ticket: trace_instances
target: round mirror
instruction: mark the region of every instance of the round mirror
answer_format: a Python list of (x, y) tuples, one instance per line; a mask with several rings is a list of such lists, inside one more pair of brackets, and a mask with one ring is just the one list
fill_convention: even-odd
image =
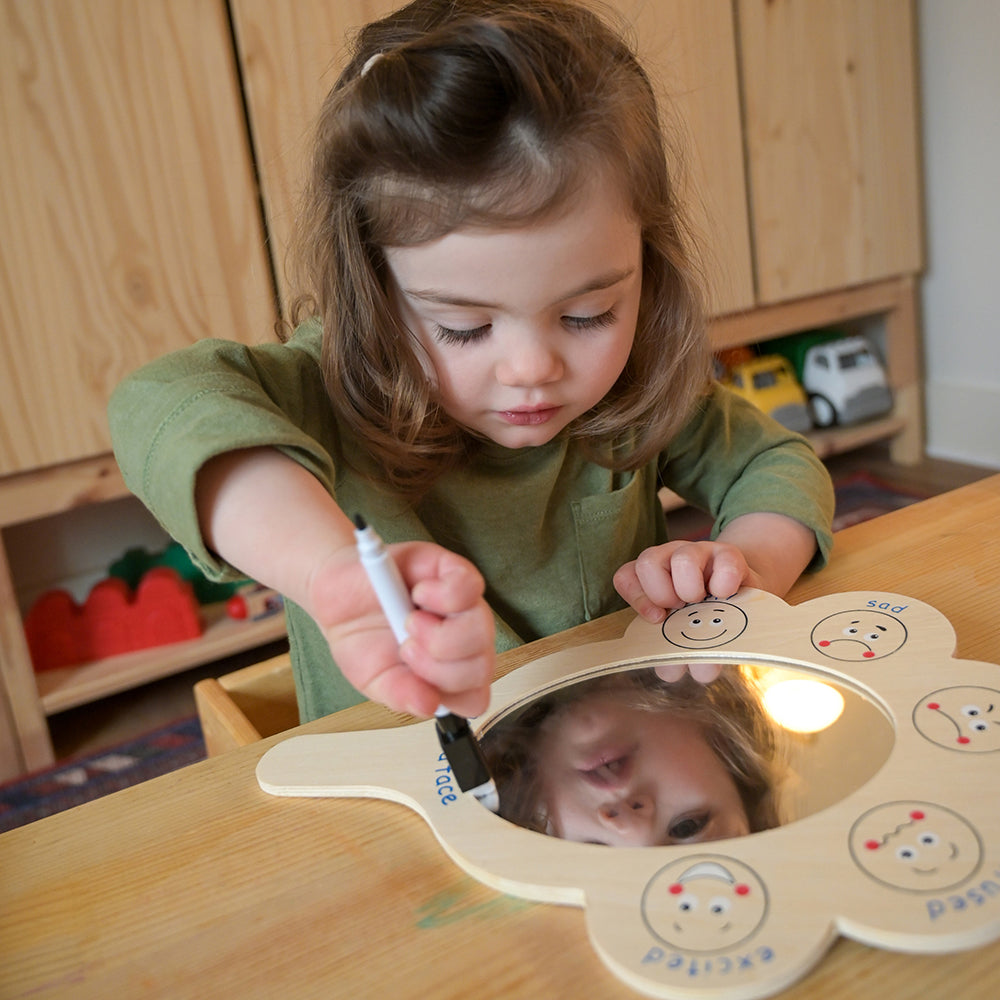
[(700, 843), (755, 833), (804, 818), (845, 798), (872, 777), (889, 757), (895, 733), (883, 710), (855, 690), (823, 676), (785, 665), (758, 663), (726, 664), (694, 660), (620, 666), (544, 692), (514, 706), (484, 732), (480, 742), (500, 794), (500, 816), (528, 829), (569, 840), (615, 846), (651, 846)]

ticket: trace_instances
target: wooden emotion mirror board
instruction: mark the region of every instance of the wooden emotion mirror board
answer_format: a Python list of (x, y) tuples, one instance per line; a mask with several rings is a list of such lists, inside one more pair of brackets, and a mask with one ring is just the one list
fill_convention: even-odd
[[(402, 802), (423, 816), (455, 863), (488, 886), (526, 899), (584, 907), (592, 946), (614, 973), (640, 993), (661, 997), (760, 997), (772, 995), (808, 973), (839, 934), (875, 947), (916, 952), (943, 952), (975, 947), (1000, 936), (1000, 666), (954, 658), (955, 634), (947, 620), (930, 606), (894, 593), (858, 592), (832, 595), (794, 606), (762, 591), (744, 590), (730, 599), (686, 606), (656, 627), (637, 618), (618, 640), (575, 647), (537, 659), (495, 682), (488, 712), (474, 724), (500, 789), (501, 816), (457, 790), (432, 720), (396, 729), (291, 737), (268, 750), (256, 769), (261, 788), (274, 795), (375, 797)], [(806, 718), (818, 704), (821, 718)]]

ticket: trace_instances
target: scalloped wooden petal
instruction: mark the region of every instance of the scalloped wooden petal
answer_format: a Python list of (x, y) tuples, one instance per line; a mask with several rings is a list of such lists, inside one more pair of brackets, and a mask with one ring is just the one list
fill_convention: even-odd
[(754, 998), (772, 995), (808, 973), (839, 933), (876, 947), (916, 952), (940, 952), (975, 947), (1000, 936), (1000, 666), (954, 658), (955, 631), (937, 610), (901, 595), (872, 591), (832, 595), (793, 607), (761, 591), (745, 590), (729, 600), (706, 602), (673, 612), (662, 628), (636, 620), (621, 639), (562, 651), (535, 661), (496, 682), (480, 731), (511, 708), (552, 686), (602, 670), (659, 662), (704, 659), (788, 664), (855, 689), (878, 704), (895, 726), (896, 738), (889, 758), (874, 778), (835, 805), (796, 822), (753, 836), (697, 845), (618, 850), (562, 841), (517, 828), (456, 789), (431, 721), (396, 729), (293, 737), (269, 749), (256, 771), (261, 788), (274, 795), (376, 797), (402, 802), (423, 816), (455, 863), (481, 881), (506, 893), (546, 902), (585, 906), (591, 943), (610, 969), (638, 991), (656, 997)]

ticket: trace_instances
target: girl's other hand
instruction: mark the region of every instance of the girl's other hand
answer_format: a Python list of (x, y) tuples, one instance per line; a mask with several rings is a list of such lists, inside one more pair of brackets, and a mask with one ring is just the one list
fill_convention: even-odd
[(670, 663), (655, 665), (654, 670), (659, 679), (667, 683), (673, 683), (678, 681), (688, 674), (696, 681), (702, 684), (708, 684), (717, 679), (723, 669), (723, 664), (708, 662), (693, 662), (689, 663)]
[(314, 570), (308, 590), (308, 611), (326, 636), (334, 659), (350, 683), (366, 697), (399, 711), (427, 718), (440, 704), (465, 717), (477, 716), (487, 709), (495, 661), (493, 616), (483, 597), (485, 585), (482, 576), (469, 561), (433, 543), (413, 542), (388, 546), (416, 607), (406, 621), (408, 638), (399, 646), (353, 547), (340, 550)]
[(732, 596), (743, 586), (762, 587), (762, 580), (750, 567), (741, 549), (727, 543), (702, 541), (675, 541), (645, 549), (637, 559), (624, 565), (615, 573), (614, 582), (617, 591), (640, 616), (653, 623), (663, 622), (669, 610), (710, 599), (722, 599)]

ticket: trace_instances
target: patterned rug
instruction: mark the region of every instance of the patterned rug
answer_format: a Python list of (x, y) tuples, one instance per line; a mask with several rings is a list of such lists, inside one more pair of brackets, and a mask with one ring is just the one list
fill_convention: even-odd
[[(95, 754), (61, 763), (54, 767), (0, 786), (0, 832), (16, 827), (195, 762), (205, 757), (205, 748), (197, 716), (191, 716)], [(837, 530), (903, 507), (925, 498), (917, 493), (900, 489), (861, 471), (836, 483), (836, 509), (834, 525)]]
[(899, 488), (865, 472), (859, 472), (835, 482), (836, 504), (833, 526), (836, 531), (909, 505), (927, 498), (927, 494)]
[[(833, 525), (834, 532), (850, 526), (896, 510), (927, 498), (927, 494), (895, 486), (867, 472), (861, 471), (840, 478), (834, 483), (836, 504)], [(701, 512), (695, 512), (692, 516), (690, 508), (685, 511), (685, 519), (672, 525), (672, 536), (692, 540), (703, 540), (709, 538), (712, 522), (710, 516)]]
[(205, 747), (199, 722), (196, 716), (190, 716), (93, 754), (61, 762), (57, 765), (0, 786), (0, 832), (12, 829), (99, 797), (204, 759)]

